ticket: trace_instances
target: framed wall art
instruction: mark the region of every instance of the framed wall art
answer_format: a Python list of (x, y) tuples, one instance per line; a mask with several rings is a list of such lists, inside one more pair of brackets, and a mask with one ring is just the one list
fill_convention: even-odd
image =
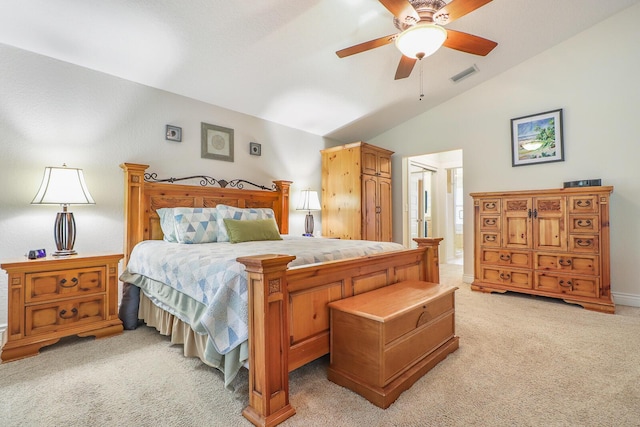
[(250, 142), (249, 148), (249, 152), (251, 155), (260, 156), (261, 156), (261, 144), (254, 142)]
[(167, 140), (181, 142), (182, 130), (180, 127), (170, 125), (166, 125), (165, 135), (165, 139)]
[(564, 161), (564, 157), (562, 113), (562, 109), (511, 119), (511, 124), (512, 166), (519, 166), (552, 162)]
[(201, 158), (205, 158), (233, 162), (234, 160), (234, 130), (229, 128), (209, 124), (202, 122), (201, 125)]

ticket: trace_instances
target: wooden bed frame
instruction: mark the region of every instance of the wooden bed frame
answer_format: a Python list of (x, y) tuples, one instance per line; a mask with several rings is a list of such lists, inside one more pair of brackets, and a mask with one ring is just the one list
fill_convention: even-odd
[[(248, 271), (249, 306), (249, 403), (242, 414), (255, 425), (266, 426), (275, 425), (294, 415), (295, 411), (289, 402), (288, 372), (329, 353), (329, 314), (327, 303), (405, 280), (418, 280), (439, 283), (438, 245), (442, 238), (417, 239), (418, 248), (345, 260), (288, 268), (288, 264), (296, 257), (283, 254), (271, 254), (238, 258)], [(288, 234), (290, 181), (274, 181), (275, 190), (253, 190), (233, 188), (220, 188), (145, 181), (145, 172), (149, 165), (124, 163), (122, 167), (125, 175), (125, 266), (133, 248), (139, 241), (163, 238), (156, 209), (164, 207), (212, 207), (220, 203), (242, 208), (257, 207), (273, 208), (281, 234)]]

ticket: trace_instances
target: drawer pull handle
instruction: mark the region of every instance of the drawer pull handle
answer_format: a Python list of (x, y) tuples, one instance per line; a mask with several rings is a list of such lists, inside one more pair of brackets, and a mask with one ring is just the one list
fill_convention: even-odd
[(60, 286), (64, 288), (71, 288), (78, 285), (78, 279), (74, 277), (74, 278), (71, 279), (72, 284), (66, 285), (67, 281), (66, 279), (62, 279), (60, 282)]
[(509, 280), (510, 278), (510, 274), (500, 273), (500, 278), (504, 280)]
[(563, 266), (570, 266), (572, 262), (573, 261), (569, 260), (560, 259), (559, 262), (560, 265)]
[(428, 312), (424, 311), (419, 317), (416, 326), (416, 328), (419, 327), (424, 324), (429, 322), (431, 319)]
[(490, 235), (486, 236), (485, 237), (485, 242), (495, 242), (496, 240), (496, 236)]
[(576, 204), (579, 207), (590, 207), (591, 205), (591, 200), (578, 200)]
[(564, 281), (565, 280), (560, 280), (559, 283), (560, 286), (563, 287), (572, 288), (572, 282), (570, 280), (566, 282), (566, 285)]
[(496, 205), (496, 203), (494, 202), (487, 202), (489, 203), (485, 203), (485, 209), (495, 209)]
[(592, 239), (588, 239), (582, 240), (584, 239), (578, 239), (575, 243), (579, 246), (585, 247), (592, 246), (593, 241)]
[(77, 315), (78, 313), (78, 309), (76, 308), (74, 308), (71, 310), (72, 314), (68, 316), (64, 316), (67, 314), (67, 311), (63, 309), (64, 310), (61, 310), (59, 314), (62, 319), (70, 319)]
[(582, 220), (582, 219), (577, 221), (577, 225), (580, 227), (591, 227), (592, 225), (592, 221), (590, 220)]
[(492, 218), (488, 218), (490, 219), (485, 219), (485, 225), (488, 226), (494, 226), (496, 223), (496, 219)]
[(509, 261), (510, 259), (510, 255), (506, 254), (501, 254), (500, 256), (500, 260), (505, 261)]

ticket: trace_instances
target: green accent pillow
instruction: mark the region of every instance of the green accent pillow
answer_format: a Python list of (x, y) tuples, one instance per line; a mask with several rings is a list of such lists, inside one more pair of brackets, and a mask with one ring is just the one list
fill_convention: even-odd
[(237, 243), (251, 241), (278, 240), (283, 240), (279, 233), (277, 225), (274, 218), (253, 220), (237, 220), (224, 218), (224, 223), (229, 235), (229, 241), (232, 243)]

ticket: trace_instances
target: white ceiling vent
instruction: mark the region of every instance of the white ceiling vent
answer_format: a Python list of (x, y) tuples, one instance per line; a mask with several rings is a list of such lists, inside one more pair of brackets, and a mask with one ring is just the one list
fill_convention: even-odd
[(453, 76), (450, 78), (452, 82), (456, 83), (478, 72), (479, 70), (475, 64), (474, 65)]

